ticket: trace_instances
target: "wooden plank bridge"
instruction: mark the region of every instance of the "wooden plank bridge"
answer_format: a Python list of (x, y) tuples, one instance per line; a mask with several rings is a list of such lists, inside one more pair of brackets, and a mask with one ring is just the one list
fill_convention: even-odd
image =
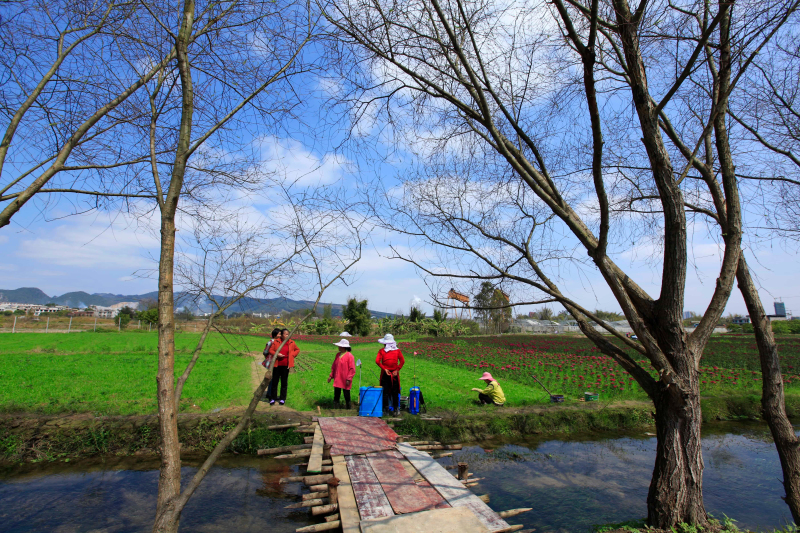
[(503, 519), (531, 509), (519, 509), (497, 513), (487, 505), (488, 497), (478, 498), (468, 487), (477, 484), (470, 481), (465, 465), (458, 470), (463, 479), (458, 479), (434, 459), (426, 450), (461, 449), (460, 445), (445, 445), (430, 442), (398, 443), (398, 436), (383, 420), (375, 418), (349, 417), (331, 418), (319, 417), (310, 425), (294, 429), (313, 435), (310, 456), (307, 445), (269, 450), (259, 450), (259, 454), (294, 452), (282, 458), (308, 458), (307, 475), (284, 478), (282, 482), (304, 482), (312, 493), (303, 496), (303, 502), (292, 504), (291, 508), (310, 507), (312, 515), (324, 518), (325, 522), (297, 529), (301, 533), (341, 529), (344, 533), (432, 533), (493, 533), (521, 531), (523, 526), (511, 526)]

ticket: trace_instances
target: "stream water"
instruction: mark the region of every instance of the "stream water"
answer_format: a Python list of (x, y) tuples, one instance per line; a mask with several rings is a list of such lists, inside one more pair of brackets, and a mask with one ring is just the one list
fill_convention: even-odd
[[(645, 517), (646, 499), (655, 450), (655, 438), (640, 434), (622, 437), (593, 435), (583, 439), (555, 440), (551, 438), (509, 442), (496, 441), (467, 446), (453, 457), (440, 459), (444, 465), (466, 460), (472, 473), (483, 480), (473, 489), (476, 494), (490, 494), (490, 507), (499, 510), (531, 506), (534, 510), (508, 520), (512, 523), (536, 528), (538, 532), (588, 532), (592, 525)], [(158, 461), (128, 458), (17, 466), (0, 469), (0, 532), (131, 532), (148, 531), (152, 522), (158, 478)], [(777, 454), (764, 425), (728, 425), (706, 428), (703, 443), (705, 465), (704, 492), (706, 509), (719, 519), (726, 515), (737, 520), (739, 527), (760, 531), (780, 527), (791, 521), (789, 512), (782, 500), (781, 473)], [(297, 468), (271, 459), (234, 456), (221, 459), (186, 507), (181, 522), (183, 531), (212, 532), (293, 532), (296, 528), (313, 523), (306, 510), (284, 510), (285, 505), (299, 500), (300, 484), (279, 485), (280, 477), (297, 474)], [(183, 470), (187, 478), (195, 472), (191, 462)]]

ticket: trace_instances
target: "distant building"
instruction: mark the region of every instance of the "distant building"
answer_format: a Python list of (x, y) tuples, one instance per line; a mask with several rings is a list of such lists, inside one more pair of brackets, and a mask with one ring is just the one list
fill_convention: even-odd
[(683, 314), (683, 318), (686, 319), (691, 319), (693, 314), (693, 312), (689, 311), (684, 311)]
[(743, 317), (739, 316), (735, 316), (731, 321), (732, 324), (740, 325), (743, 324), (748, 324), (750, 323), (750, 319), (749, 315)]

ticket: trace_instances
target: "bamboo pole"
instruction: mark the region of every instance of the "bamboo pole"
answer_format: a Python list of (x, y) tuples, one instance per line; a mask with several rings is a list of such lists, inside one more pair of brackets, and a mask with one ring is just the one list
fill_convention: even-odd
[(327, 492), (328, 488), (327, 484), (318, 484), (316, 485), (308, 486), (309, 490), (313, 492)]
[(505, 511), (498, 512), (498, 515), (503, 519), (512, 517), (532, 510), (532, 508), (516, 508), (518, 509), (513, 509)]
[(327, 505), (323, 505), (312, 507), (311, 512), (313, 516), (316, 516), (328, 514), (338, 511), (338, 504), (329, 504)]
[(307, 494), (303, 494), (302, 496), (302, 500), (309, 500), (318, 499), (326, 497), (330, 497), (328, 491), (320, 491), (318, 492), (312, 492)]
[(453, 456), (453, 452), (444, 452), (446, 453), (435, 454), (431, 454), (431, 457), (435, 459), (437, 459), (447, 457), (451, 457)]
[(335, 521), (339, 521), (339, 513), (338, 513), (324, 517), (324, 520), (328, 522)]
[(296, 533), (314, 533), (322, 531), (333, 530), (340, 528), (340, 521), (338, 520), (333, 521), (317, 524), (296, 529)]

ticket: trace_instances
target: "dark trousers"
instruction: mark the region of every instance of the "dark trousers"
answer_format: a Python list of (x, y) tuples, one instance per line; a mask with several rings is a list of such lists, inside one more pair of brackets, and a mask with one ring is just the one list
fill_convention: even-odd
[[(288, 385), (289, 368), (285, 366), (273, 367), (273, 373), (270, 385), (270, 391), (271, 395), (268, 397), (272, 400), (286, 400)], [(278, 398), (278, 384), (280, 381), (280, 395)]]
[(334, 387), (334, 404), (339, 404), (342, 391), (344, 393), (344, 397), (346, 409), (351, 409), (351, 392), (349, 389), (345, 389)]
[(479, 393), (479, 400), (481, 404), (494, 404), (494, 402), (491, 397), (482, 393)]
[(400, 388), (399, 376), (388, 376), (383, 370), (381, 373), (380, 384), (383, 389), (383, 397), (382, 401), (383, 411), (387, 411), (390, 399), (394, 413), (398, 413), (398, 407)]

